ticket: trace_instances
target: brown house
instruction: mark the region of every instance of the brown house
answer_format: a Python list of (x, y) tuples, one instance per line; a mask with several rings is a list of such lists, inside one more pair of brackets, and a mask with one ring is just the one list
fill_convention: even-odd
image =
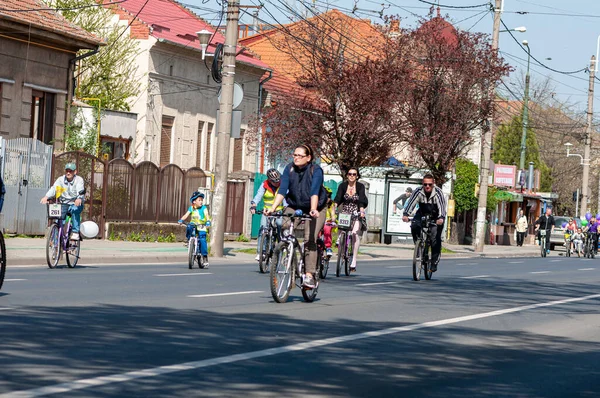
[[(48, 5), (39, 0), (0, 0), (0, 135), (6, 138), (33, 137), (47, 144), (60, 143), (54, 148), (62, 148), (65, 122), (68, 116), (68, 105), (72, 100), (74, 66), (78, 59), (95, 53), (103, 41), (97, 37), (68, 21), (58, 13), (48, 9)], [(78, 56), (79, 50), (92, 50), (88, 52)]]

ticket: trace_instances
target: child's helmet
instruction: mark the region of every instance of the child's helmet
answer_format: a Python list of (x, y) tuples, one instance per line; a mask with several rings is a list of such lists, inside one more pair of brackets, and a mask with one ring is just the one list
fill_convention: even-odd
[(205, 196), (202, 192), (196, 191), (191, 195), (190, 200), (191, 204), (192, 203), (198, 198), (204, 198)]
[(277, 169), (271, 168), (266, 172), (267, 177), (271, 182), (276, 183), (280, 182), (281, 175)]

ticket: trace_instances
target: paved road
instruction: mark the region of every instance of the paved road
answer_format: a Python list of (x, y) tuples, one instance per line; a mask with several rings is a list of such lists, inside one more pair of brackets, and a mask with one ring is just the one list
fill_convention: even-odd
[(297, 287), (287, 304), (275, 304), (270, 296), (267, 276), (258, 273), (254, 263), (215, 264), (208, 270), (188, 270), (186, 264), (144, 265), (97, 265), (72, 269), (10, 268), (0, 298), (0, 396), (123, 397), (257, 396), (262, 397), (402, 397), (597, 397), (600, 393), (600, 284), (600, 260), (553, 258), (444, 260), (432, 281), (412, 282), (409, 261), (376, 261), (359, 263), (359, 271), (350, 277), (330, 277), (321, 285), (317, 302), (305, 304)]

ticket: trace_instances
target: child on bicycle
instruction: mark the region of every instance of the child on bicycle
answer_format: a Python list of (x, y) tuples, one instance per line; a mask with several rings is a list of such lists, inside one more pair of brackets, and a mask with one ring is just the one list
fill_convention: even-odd
[(191, 205), (186, 212), (177, 223), (182, 224), (184, 220), (191, 216), (190, 222), (187, 226), (186, 233), (186, 240), (185, 245), (187, 246), (190, 238), (197, 232), (199, 239), (201, 254), (207, 260), (208, 253), (207, 240), (207, 228), (211, 226), (210, 217), (207, 207), (203, 203), (205, 195), (197, 190), (191, 195), (190, 199)]
[(323, 228), (323, 238), (326, 249), (326, 255), (331, 257), (333, 253), (331, 248), (332, 244), (332, 232), (335, 227), (336, 229), (335, 220), (336, 220), (335, 207), (334, 203), (332, 199), (332, 191), (329, 187), (325, 187), (327, 194), (328, 199), (327, 204), (326, 222)]

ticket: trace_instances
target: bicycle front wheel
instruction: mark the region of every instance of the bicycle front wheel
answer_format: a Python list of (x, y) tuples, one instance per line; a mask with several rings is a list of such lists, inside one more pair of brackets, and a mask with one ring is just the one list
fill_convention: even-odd
[(286, 302), (293, 286), (297, 264), (298, 260), (296, 254), (293, 244), (288, 242), (281, 242), (276, 247), (274, 251), (274, 261), (270, 270), (270, 288), (273, 299), (278, 303), (282, 303)]
[(432, 259), (432, 251), (431, 246), (427, 241), (424, 246), (422, 260), (422, 267), (424, 275), (426, 280), (431, 280), (432, 276), (431, 265), (433, 260)]
[(59, 261), (60, 257), (60, 232), (57, 224), (53, 224), (53, 225), (49, 227), (47, 231), (46, 242), (46, 255), (48, 267), (52, 269), (55, 268)]
[(196, 241), (194, 237), (191, 237), (188, 242), (188, 265), (189, 269), (192, 269), (193, 267), (196, 256)]
[(341, 270), (344, 259), (346, 252), (346, 232), (344, 231), (340, 231), (338, 239), (339, 244), (338, 249), (337, 261), (336, 272), (336, 277), (339, 277), (341, 273)]
[(421, 261), (423, 254), (423, 242), (420, 240), (418, 240), (415, 245), (413, 256), (412, 270), (413, 272), (413, 281), (420, 281), (421, 271)]
[(1, 231), (0, 232), (0, 290), (2, 287), (5, 276), (6, 270), (6, 251), (4, 237)]
[(68, 243), (68, 248), (65, 254), (67, 265), (69, 268), (73, 268), (77, 265), (79, 257), (80, 252), (80, 248), (81, 240), (70, 240)]
[(546, 257), (546, 250), (545, 237), (542, 237), (542, 241), (540, 245), (541, 249), (541, 256), (542, 258)]
[(352, 236), (350, 236), (350, 241), (345, 251), (344, 262), (345, 275), (349, 277), (351, 272), (350, 268), (351, 263), (352, 265), (353, 257), (353, 247), (354, 245)]
[(268, 256), (271, 244), (271, 236), (268, 230), (264, 229), (259, 238), (261, 242), (261, 245), (259, 255), (259, 269), (260, 273), (266, 273), (268, 270)]

